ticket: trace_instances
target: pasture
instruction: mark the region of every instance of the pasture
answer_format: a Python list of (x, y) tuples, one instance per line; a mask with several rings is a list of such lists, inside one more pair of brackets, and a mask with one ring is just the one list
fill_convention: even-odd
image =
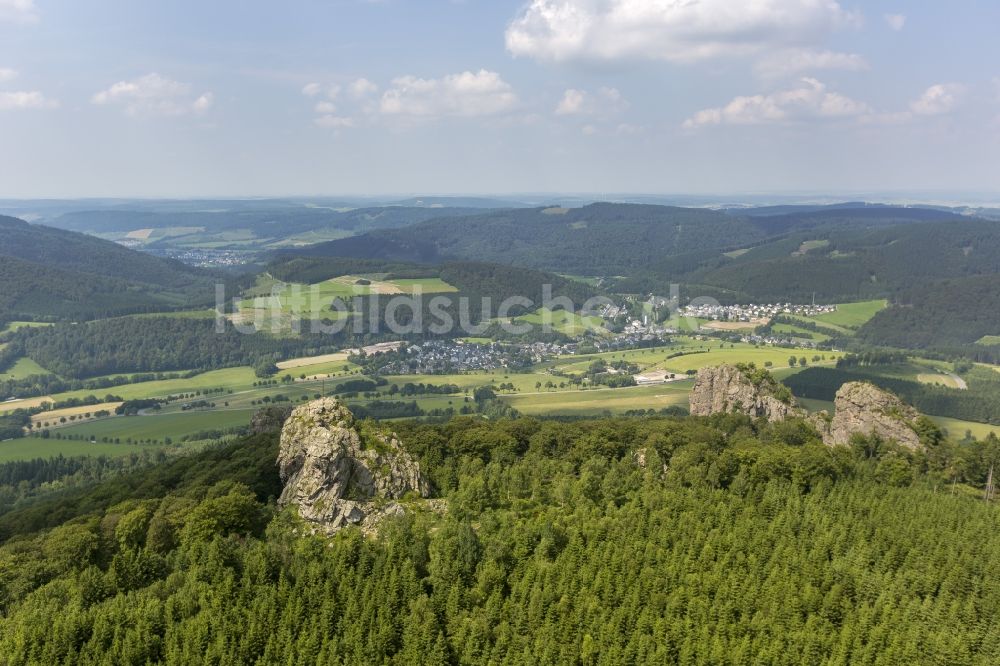
[(581, 335), (586, 332), (591, 331), (603, 335), (608, 335), (609, 331), (603, 326), (603, 319), (598, 316), (584, 316), (562, 309), (553, 311), (547, 308), (541, 308), (528, 315), (518, 317), (514, 320), (515, 324), (524, 323), (539, 327), (548, 326), (558, 332), (572, 337)]
[(61, 455), (66, 457), (85, 456), (102, 456), (117, 457), (145, 449), (152, 450), (164, 448), (160, 446), (133, 444), (116, 444), (96, 442), (48, 439), (26, 437), (17, 439), (0, 442), (0, 463), (28, 460), (39, 458), (48, 458)]
[(4, 373), (0, 373), (0, 379), (23, 379), (33, 375), (48, 375), (53, 374), (28, 357), (22, 357), (16, 361), (14, 365)]
[(77, 435), (87, 439), (95, 438), (99, 441), (105, 437), (112, 439), (139, 441), (151, 440), (163, 443), (167, 437), (175, 442), (182, 437), (192, 435), (205, 430), (224, 429), (248, 425), (253, 409), (224, 409), (207, 411), (193, 411), (108, 418), (59, 429), (61, 436)]
[(831, 325), (848, 329), (857, 329), (866, 323), (880, 311), (886, 308), (888, 304), (886, 300), (874, 300), (862, 302), (838, 304), (835, 312), (818, 315), (809, 319), (824, 325)]
[(597, 415), (606, 413), (619, 414), (630, 410), (645, 409), (660, 409), (672, 406), (688, 408), (688, 393), (694, 381), (687, 380), (673, 384), (619, 388), (599, 388), (504, 395), (500, 398), (525, 415)]

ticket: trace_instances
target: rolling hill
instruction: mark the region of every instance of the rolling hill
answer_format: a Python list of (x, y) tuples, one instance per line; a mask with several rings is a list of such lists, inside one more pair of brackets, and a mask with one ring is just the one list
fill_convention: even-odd
[(435, 218), (466, 215), (483, 211), (473, 207), (450, 208), (427, 206), (332, 207), (304, 205), (300, 202), (272, 201), (269, 208), (262, 204), (252, 207), (231, 206), (226, 202), (206, 202), (205, 210), (148, 210), (141, 207), (71, 211), (62, 214), (46, 222), (56, 227), (98, 235), (111, 239), (126, 237), (150, 247), (201, 247), (217, 249), (257, 249), (267, 246), (293, 245), (382, 229), (402, 227)]
[(766, 232), (745, 219), (710, 210), (631, 204), (609, 204), (601, 203), (574, 209), (552, 207), (495, 211), (484, 214), (432, 220), (401, 229), (383, 230), (312, 246), (300, 252), (312, 256), (337, 256), (430, 263), (453, 260), (477, 261), (513, 265), (555, 272), (585, 275), (618, 275), (634, 273), (637, 268), (657, 261), (665, 256), (709, 249), (724, 249), (765, 240)]
[(939, 280), (1000, 273), (1000, 224), (993, 221), (955, 216), (955, 219), (901, 224), (879, 229), (820, 229), (792, 234), (724, 259), (716, 257), (697, 268), (673, 277), (688, 284), (703, 285), (728, 295), (732, 300), (801, 301), (815, 297), (826, 302), (833, 302), (890, 297), (907, 292), (917, 285), (929, 285)]
[(158, 258), (122, 247), (114, 243), (78, 233), (27, 223), (16, 218), (0, 217), (0, 273), (4, 287), (0, 300), (0, 317), (85, 318), (180, 307), (190, 303), (211, 303), (215, 279), (212, 275), (177, 262)]

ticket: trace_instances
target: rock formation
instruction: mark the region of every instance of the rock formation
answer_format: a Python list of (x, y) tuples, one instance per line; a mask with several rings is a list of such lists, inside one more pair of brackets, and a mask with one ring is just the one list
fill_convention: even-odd
[(901, 445), (916, 450), (922, 446), (914, 426), (920, 415), (916, 410), (892, 394), (866, 382), (852, 382), (844, 384), (838, 391), (835, 400), (835, 414), (828, 422), (827, 428), (820, 431), (828, 445), (847, 445), (853, 434), (869, 435), (874, 434), (886, 440), (894, 440)]
[(403, 513), (403, 507), (399, 502), (404, 496), (425, 497), (429, 496), (429, 485), (420, 472), (418, 464), (405, 452), (395, 435), (357, 424), (349, 410), (335, 399), (324, 398), (296, 407), (282, 427), (278, 462), (284, 489), (279, 500), (280, 505), (295, 505), (301, 518), (330, 533), (348, 525), (360, 525), (366, 532), (374, 529), (383, 517)]
[(914, 450), (922, 447), (915, 425), (921, 414), (893, 394), (866, 382), (852, 382), (844, 384), (837, 392), (835, 400), (835, 414), (831, 417), (825, 410), (811, 415), (797, 405), (787, 388), (780, 385), (765, 371), (749, 366), (722, 366), (701, 369), (689, 397), (691, 415), (704, 416), (719, 413), (738, 413), (771, 421), (779, 421), (795, 417), (808, 419), (820, 434), (827, 445), (847, 445), (854, 434), (875, 435)]
[(252, 434), (257, 434), (279, 432), (282, 428), (284, 423), (290, 415), (293, 408), (289, 405), (284, 406), (269, 406), (256, 411), (251, 417), (250, 428)]
[(698, 372), (695, 384), (689, 396), (691, 414), (695, 416), (705, 416), (718, 413), (739, 413), (755, 418), (765, 418), (771, 421), (778, 421), (797, 416), (805, 417), (806, 411), (798, 407), (789, 390), (776, 382), (767, 371), (758, 369), (753, 366), (723, 366), (703, 368)]

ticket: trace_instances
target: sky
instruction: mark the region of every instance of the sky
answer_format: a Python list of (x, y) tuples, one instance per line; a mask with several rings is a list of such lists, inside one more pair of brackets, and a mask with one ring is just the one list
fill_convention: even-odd
[(291, 0), (0, 0), (0, 197), (166, 197), (503, 193), (532, 192), (601, 193), (910, 192), (1000, 192), (1000, 39), (1000, 3), (988, 0)]

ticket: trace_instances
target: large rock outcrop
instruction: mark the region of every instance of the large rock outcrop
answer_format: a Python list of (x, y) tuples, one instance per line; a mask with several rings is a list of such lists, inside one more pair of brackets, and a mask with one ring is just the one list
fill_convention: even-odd
[(922, 447), (915, 425), (920, 413), (891, 393), (865, 382), (850, 382), (843, 385), (838, 391), (835, 398), (835, 413), (824, 428), (820, 428), (825, 442), (830, 445), (847, 445), (854, 434), (870, 435), (874, 434), (886, 440), (893, 440), (905, 447), (916, 450)]
[(284, 488), (278, 504), (296, 506), (301, 518), (328, 532), (334, 532), (348, 525), (358, 525), (367, 531), (374, 529), (383, 517), (403, 513), (403, 507), (399, 502), (404, 496), (425, 497), (429, 496), (429, 484), (421, 474), (418, 464), (405, 452), (395, 435), (367, 427), (360, 428), (347, 408), (333, 398), (323, 398), (295, 408), (284, 424), (281, 435), (278, 463)]
[(875, 435), (915, 450), (923, 447), (915, 427), (920, 414), (893, 394), (866, 382), (852, 382), (844, 384), (837, 392), (835, 400), (835, 413), (832, 417), (826, 411), (810, 414), (798, 405), (788, 389), (777, 383), (770, 374), (751, 365), (739, 366), (721, 365), (700, 370), (689, 397), (691, 415), (704, 416), (720, 413), (737, 413), (778, 422), (790, 418), (807, 418), (818, 431), (828, 446), (848, 445), (853, 434)]
[(740, 366), (722, 365), (700, 369), (689, 397), (690, 413), (695, 416), (706, 416), (718, 413), (739, 413), (755, 418), (765, 418), (771, 421), (780, 421), (792, 417), (807, 415), (804, 409), (799, 408), (789, 390), (776, 382), (767, 371), (758, 369), (753, 366)]

